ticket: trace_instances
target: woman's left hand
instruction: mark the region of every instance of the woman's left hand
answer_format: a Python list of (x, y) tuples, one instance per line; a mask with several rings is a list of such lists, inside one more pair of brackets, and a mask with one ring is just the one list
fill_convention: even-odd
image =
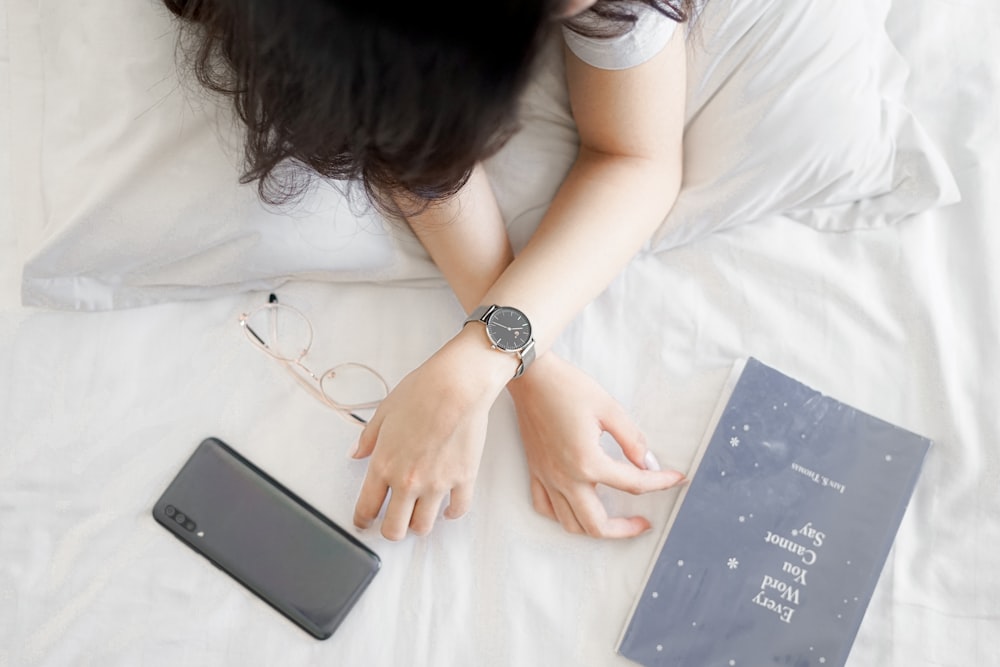
[[(672, 470), (660, 470), (655, 458), (648, 449), (643, 435), (618, 402), (585, 373), (550, 352), (538, 360), (530, 372), (507, 386), (515, 404), (529, 469), (532, 500), (536, 511), (557, 521), (569, 532), (607, 538), (633, 537), (650, 528), (649, 520), (640, 516), (610, 517), (595, 491), (598, 483), (636, 495), (669, 488), (685, 480), (683, 473)], [(629, 462), (615, 461), (600, 447), (599, 438), (605, 430), (615, 438)]]

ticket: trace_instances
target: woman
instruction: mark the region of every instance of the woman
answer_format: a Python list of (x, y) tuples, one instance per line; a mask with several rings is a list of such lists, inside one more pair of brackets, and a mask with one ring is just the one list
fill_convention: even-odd
[[(372, 457), (353, 517), (359, 527), (369, 527), (388, 500), (381, 531), (390, 540), (431, 531), (446, 497), (445, 518), (458, 518), (471, 503), (491, 405), (505, 386), (514, 400), (530, 472), (533, 507), (571, 532), (601, 537), (632, 537), (650, 528), (645, 517), (609, 517), (594, 489), (597, 483), (637, 494), (667, 488), (683, 481), (681, 472), (660, 470), (642, 435), (617, 402), (586, 375), (548, 350), (561, 330), (610, 283), (666, 216), (680, 187), (685, 76), (684, 30), (674, 28), (693, 12), (692, 0), (505, 0), (476, 7), (490, 26), (471, 25), (467, 4), (451, 0), (433, 3), (337, 0), (163, 0), (193, 29), (195, 70), (204, 85), (231, 96), (247, 128), (245, 182), (257, 181), (263, 199), (280, 202), (295, 196), (312, 172), (331, 178), (361, 180), (375, 205), (408, 222), (472, 318), (455, 326), (458, 333), (393, 389), (362, 433), (352, 456)], [(578, 156), (538, 228), (521, 253), (514, 258), (497, 204), (480, 164), (515, 131), (517, 105), (541, 46), (554, 29), (563, 31), (570, 102), (581, 140)], [(632, 465), (610, 459), (597, 444), (602, 431), (611, 432)]]

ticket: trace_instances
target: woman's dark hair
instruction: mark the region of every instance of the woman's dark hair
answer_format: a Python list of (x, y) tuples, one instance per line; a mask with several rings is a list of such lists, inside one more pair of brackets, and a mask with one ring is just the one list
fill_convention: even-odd
[[(476, 162), (496, 151), (517, 128), (517, 100), (530, 76), (538, 52), (565, 0), (502, 0), (474, 9), (477, 14), (489, 8), (488, 21), (468, 22), (469, 4), (455, 0), (421, 3), (398, 0), (162, 0), (169, 10), (185, 21), (183, 47), (197, 80), (207, 88), (230, 97), (246, 129), (244, 183), (256, 182), (262, 200), (271, 203), (288, 202), (302, 192), (314, 173), (332, 179), (362, 181), (370, 199), (383, 210), (399, 212), (390, 194), (401, 193), (425, 202), (448, 198), (463, 185)], [(603, 0), (590, 9), (624, 32), (636, 20), (625, 3)], [(640, 0), (680, 22), (688, 18), (693, 0)], [(585, 33), (587, 28), (568, 23), (572, 29)]]

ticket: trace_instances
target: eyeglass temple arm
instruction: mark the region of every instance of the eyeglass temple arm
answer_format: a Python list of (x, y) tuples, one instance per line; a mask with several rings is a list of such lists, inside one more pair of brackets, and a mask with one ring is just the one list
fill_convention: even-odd
[[(258, 342), (263, 347), (267, 349), (270, 347), (267, 344), (254, 330), (247, 321), (244, 321), (244, 327)], [(268, 299), (268, 304), (273, 304), (278, 303), (278, 297), (274, 293), (270, 293)]]

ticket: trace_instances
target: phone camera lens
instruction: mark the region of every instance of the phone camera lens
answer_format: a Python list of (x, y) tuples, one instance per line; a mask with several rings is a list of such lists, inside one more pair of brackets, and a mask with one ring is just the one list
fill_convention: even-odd
[(186, 519), (187, 519), (186, 515), (181, 512), (177, 512), (174, 518), (176, 522), (183, 525)]
[(165, 513), (167, 517), (173, 518), (174, 517), (176, 513), (176, 509), (171, 505), (167, 505), (164, 510), (164, 514)]
[(195, 530), (196, 526), (195, 522), (194, 522), (190, 519), (185, 522), (184, 526), (186, 530), (193, 532)]

